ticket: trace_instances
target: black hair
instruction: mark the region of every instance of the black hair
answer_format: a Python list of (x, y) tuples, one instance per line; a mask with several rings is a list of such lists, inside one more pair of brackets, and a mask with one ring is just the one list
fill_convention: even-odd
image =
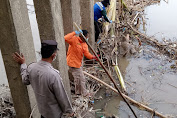
[[(87, 37), (88, 33), (88, 31), (86, 30), (82, 30), (84, 36)], [(80, 36), (81, 38), (81, 35)]]
[(103, 0), (101, 3), (106, 7), (109, 5), (110, 1), (108, 0)]
[(44, 45), (42, 44), (41, 52), (42, 58), (48, 58), (57, 50), (57, 46), (51, 45)]

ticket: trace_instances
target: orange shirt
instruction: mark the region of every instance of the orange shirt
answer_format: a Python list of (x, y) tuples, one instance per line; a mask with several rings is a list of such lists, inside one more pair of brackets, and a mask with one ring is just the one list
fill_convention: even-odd
[(65, 34), (65, 38), (64, 36), (66, 42), (69, 43), (69, 46), (67, 54), (67, 62), (68, 66), (72, 67), (79, 68), (81, 67), (82, 59), (83, 59), (83, 55), (87, 57), (88, 59), (92, 59), (93, 57), (92, 53), (91, 55), (88, 49), (88, 45), (80, 39), (80, 37), (75, 36), (76, 34), (77, 33), (73, 32), (71, 33), (70, 33), (66, 35)]

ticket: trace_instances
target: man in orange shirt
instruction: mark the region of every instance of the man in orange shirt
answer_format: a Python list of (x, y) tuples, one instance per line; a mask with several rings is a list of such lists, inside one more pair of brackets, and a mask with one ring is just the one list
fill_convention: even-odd
[[(76, 31), (68, 34), (64, 37), (66, 42), (70, 45), (69, 46), (67, 54), (67, 63), (69, 67), (69, 72), (71, 72), (74, 78), (75, 90), (75, 94), (80, 95), (86, 96), (89, 95), (86, 89), (85, 82), (86, 82), (81, 65), (82, 65), (82, 63), (83, 55), (87, 57), (89, 59), (96, 59), (96, 56), (95, 56), (91, 54), (90, 53), (88, 49), (88, 45), (86, 43), (84, 39), (80, 34), (82, 32), (84, 36), (88, 39), (88, 31), (86, 30), (82, 30), (80, 31)], [(77, 35), (79, 35), (79, 36), (80, 37), (76, 36)]]

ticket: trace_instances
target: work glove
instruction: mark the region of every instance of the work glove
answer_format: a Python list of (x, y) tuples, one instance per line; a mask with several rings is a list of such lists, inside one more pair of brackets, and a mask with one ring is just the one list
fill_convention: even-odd
[(77, 30), (75, 31), (76, 35), (80, 35), (78, 34), (83, 33), (82, 30), (78, 31)]
[(86, 40), (88, 43), (89, 38), (87, 38)]
[[(95, 56), (93, 56), (92, 59), (96, 59), (94, 60), (98, 61), (98, 58)], [(100, 56), (99, 54), (98, 56)]]
[(114, 21), (110, 20), (109, 23), (112, 23)]

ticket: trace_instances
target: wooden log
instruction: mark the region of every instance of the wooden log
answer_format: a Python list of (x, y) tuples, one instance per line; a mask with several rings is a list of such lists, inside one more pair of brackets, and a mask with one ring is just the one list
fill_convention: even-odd
[[(122, 93), (122, 95), (134, 105), (138, 106), (139, 108), (143, 108), (147, 111), (155, 114), (155, 115), (160, 117), (161, 118), (167, 118), (167, 117), (160, 113), (151, 108), (136, 101), (126, 95)], [(90, 77), (100, 83), (104, 85), (116, 93), (119, 94), (117, 90), (103, 81), (92, 75), (84, 71), (83, 72), (84, 74)]]

